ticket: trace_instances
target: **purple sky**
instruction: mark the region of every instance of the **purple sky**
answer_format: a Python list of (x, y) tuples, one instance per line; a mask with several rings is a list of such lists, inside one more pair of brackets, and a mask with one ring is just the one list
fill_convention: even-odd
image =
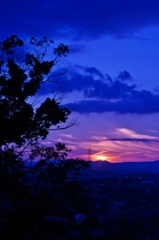
[(69, 46), (70, 52), (67, 58), (63, 61), (59, 67), (69, 67), (69, 72), (60, 79), (65, 80), (63, 84), (54, 85), (46, 84), (40, 92), (38, 97), (48, 94), (52, 94), (55, 88), (60, 94), (64, 94), (63, 104), (75, 110), (72, 117), (78, 119), (79, 125), (63, 131), (51, 133), (45, 143), (50, 144), (55, 141), (61, 141), (66, 143), (73, 150), (69, 157), (82, 157), (88, 160), (88, 150), (91, 149), (91, 160), (102, 159), (114, 162), (123, 161), (142, 161), (155, 160), (159, 159), (159, 4), (158, 0), (149, 1), (145, 0), (101, 0), (95, 1), (85, 0), (60, 0), (56, 1), (52, 0), (29, 0), (25, 1), (17, 0), (5, 0), (1, 6), (1, 12), (0, 16), (1, 26), (1, 41), (13, 33), (27, 41), (32, 35), (41, 39), (44, 35), (54, 40), (56, 45), (62, 42)]

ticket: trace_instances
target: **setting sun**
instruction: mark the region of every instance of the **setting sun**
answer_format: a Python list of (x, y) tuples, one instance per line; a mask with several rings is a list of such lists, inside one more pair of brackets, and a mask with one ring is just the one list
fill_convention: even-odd
[(108, 157), (104, 155), (96, 155), (95, 158), (95, 160), (99, 160), (106, 161), (104, 160), (108, 161)]
[(94, 160), (97, 161), (95, 160), (109, 161), (109, 157), (106, 155), (102, 153), (108, 152), (106, 151), (101, 151), (103, 152), (99, 152), (93, 155), (93, 160)]

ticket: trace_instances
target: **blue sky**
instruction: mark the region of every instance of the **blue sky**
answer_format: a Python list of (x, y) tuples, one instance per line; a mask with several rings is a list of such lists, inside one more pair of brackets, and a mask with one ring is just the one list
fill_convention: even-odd
[(47, 84), (39, 93), (39, 97), (50, 93), (51, 95), (55, 88), (60, 94), (64, 94), (63, 104), (75, 109), (72, 117), (78, 118), (79, 125), (62, 132), (52, 132), (48, 137), (44, 144), (51, 144), (55, 141), (62, 141), (72, 148), (72, 153), (69, 157), (79, 157), (88, 158), (88, 149), (91, 148), (92, 160), (102, 159), (114, 162), (125, 161), (149, 161), (159, 159), (159, 67), (159, 2), (156, 0), (152, 1), (140, 0), (101, 0), (95, 1), (86, 0), (75, 1), (71, 0), (65, 1), (60, 0), (56, 1), (50, 0), (41, 1), (33, 0), (24, 1), (18, 0), (13, 1), (7, 0), (1, 4), (1, 41), (12, 34), (15, 34), (27, 41), (30, 37), (34, 36), (41, 39), (44, 35), (55, 41), (55, 45), (62, 42), (69, 46), (70, 51), (68, 57), (61, 63), (59, 67), (68, 67), (68, 73), (60, 79), (66, 83), (56, 86)]

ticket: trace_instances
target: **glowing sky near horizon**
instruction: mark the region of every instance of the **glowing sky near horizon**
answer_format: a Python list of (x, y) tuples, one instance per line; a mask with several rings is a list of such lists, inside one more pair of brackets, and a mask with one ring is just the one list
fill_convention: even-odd
[[(159, 4), (158, 0), (129, 0), (131, 1), (119, 0), (110, 1), (96, 0), (92, 1), (88, 0), (72, 1), (74, 0), (62, 1), (43, 0), (14, 1), (6, 0), (1, 6), (1, 41), (13, 33), (24, 39), (28, 39), (33, 36), (41, 38), (45, 35), (49, 38), (55, 40), (55, 46), (59, 43), (63, 42), (69, 46), (70, 52), (62, 65), (69, 66), (69, 73), (61, 78), (66, 80), (66, 84), (58, 85), (57, 89), (54, 85), (47, 85), (38, 93), (40, 97), (51, 93), (55, 87), (59, 94), (64, 94), (64, 99), (63, 104), (72, 108), (76, 106), (72, 118), (77, 118), (78, 125), (64, 131), (53, 131), (43, 143), (49, 145), (60, 140), (73, 150), (69, 157), (76, 157), (93, 160), (107, 160), (112, 162), (133, 161), (151, 161), (159, 159), (159, 13)], [(92, 152), (90, 157), (89, 150)]]

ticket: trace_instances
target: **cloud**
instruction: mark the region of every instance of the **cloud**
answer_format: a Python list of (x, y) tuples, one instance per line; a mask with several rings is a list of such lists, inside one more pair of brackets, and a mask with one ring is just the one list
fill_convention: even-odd
[[(129, 72), (125, 71), (122, 71), (117, 77), (113, 78), (111, 78), (108, 74), (104, 75), (101, 71), (94, 67), (81, 66), (77, 65), (73, 67), (72, 68), (66, 75), (60, 76), (59, 80), (59, 84), (55, 83), (46, 83), (44, 87), (42, 84), (39, 94), (48, 93), (53, 91), (53, 89), (60, 92), (65, 93), (70, 93), (74, 91), (84, 92), (83, 93), (84, 97), (91, 98), (97, 97), (99, 99), (119, 99), (120, 97), (124, 97), (128, 96), (131, 91), (136, 88), (136, 84), (130, 85), (129, 85), (122, 80), (126, 78), (126, 76), (131, 76)], [(59, 72), (63, 72), (63, 69), (59, 69)]]
[(65, 137), (71, 139), (73, 139), (74, 138), (72, 134), (59, 134), (60, 136)]
[[(145, 134), (141, 134), (129, 129), (125, 128), (116, 128), (111, 132), (105, 134), (108, 134), (107, 136), (104, 134), (101, 136), (92, 136), (90, 140), (89, 138), (89, 141), (97, 143), (101, 142), (105, 144), (106, 141), (119, 142), (141, 142), (145, 143), (154, 142), (159, 142), (159, 137)], [(109, 136), (111, 135), (113, 137), (107, 137)], [(105, 135), (104, 137), (103, 135)]]
[(123, 141), (128, 142), (126, 141), (132, 142), (130, 141), (135, 142), (159, 142), (159, 137), (148, 135), (136, 133), (135, 131), (129, 129), (123, 128), (117, 128), (116, 131), (117, 131), (117, 135), (119, 135), (119, 137), (112, 138), (108, 138), (105, 140), (112, 141)]
[(80, 53), (85, 51), (85, 46), (81, 44), (68, 44), (69, 52), (69, 56), (71, 54), (75, 54)]
[(132, 80), (132, 77), (129, 72), (128, 72), (124, 70), (125, 71), (121, 71), (118, 76), (117, 78), (119, 78), (121, 80)]
[(112, 81), (111, 83), (107, 82), (104, 82), (100, 80), (95, 80), (90, 88), (85, 90), (85, 97), (93, 98), (96, 97), (103, 99), (116, 99), (128, 97), (129, 93), (137, 86), (133, 85), (130, 86), (126, 84), (121, 82), (118, 80)]
[(93, 156), (99, 155), (103, 153), (107, 152), (109, 151), (103, 151), (93, 154)]
[[(94, 85), (96, 79), (98, 79), (102, 82), (101, 78), (103, 78), (103, 74), (98, 70), (94, 67), (93, 67), (73, 66), (66, 74), (59, 77), (53, 78), (50, 80), (59, 80), (59, 83), (55, 82), (51, 82), (46, 84), (41, 85), (41, 88), (38, 94), (40, 95), (53, 92), (53, 90), (56, 91), (63, 93), (70, 93), (74, 91), (84, 92), (92, 86)], [(58, 71), (59, 73), (64, 71), (66, 69), (59, 69)], [(53, 74), (55, 73), (50, 73)]]
[(71, 93), (75, 92), (80, 93), (82, 97), (78, 101), (70, 102), (65, 106), (71, 109), (75, 109), (75, 111), (83, 114), (96, 113), (113, 112), (121, 114), (144, 114), (159, 113), (159, 95), (143, 89), (141, 90), (138, 89), (136, 84), (129, 84), (129, 82), (122, 81), (129, 77), (133, 80), (133, 78), (130, 73), (124, 70), (116, 77), (112, 78), (107, 74), (105, 75), (96, 68), (94, 67), (79, 66), (75, 66), (65, 75), (61, 76), (58, 83), (49, 83), (43, 84), (38, 94), (41, 95), (49, 93), (57, 92), (63, 94), (69, 94), (71, 97)]
[(142, 139), (155, 140), (159, 140), (159, 138), (155, 136), (147, 135), (143, 134), (139, 134), (132, 130), (125, 128), (118, 128), (116, 129), (121, 136), (121, 134), (123, 135), (133, 139), (133, 138), (136, 139)]
[[(159, 113), (159, 96), (154, 96), (154, 100), (149, 102), (149, 99), (143, 96), (143, 98), (134, 99), (126, 99), (120, 100), (116, 102), (103, 100), (85, 100), (79, 101), (76, 105), (75, 111), (80, 113), (83, 114), (98, 113), (113, 112), (121, 114), (144, 114)], [(74, 110), (75, 103), (69, 103), (64, 106)]]
[(136, 138), (109, 138), (111, 139), (107, 139), (107, 141), (117, 141), (132, 142), (159, 142), (159, 140), (153, 140), (141, 138), (142, 139)]
[(25, 1), (17, 0), (14, 1), (6, 0), (1, 5), (1, 13), (0, 17), (1, 25), (1, 32), (7, 36), (13, 33), (22, 35), (23, 36), (41, 36), (42, 33), (47, 36), (65, 38), (70, 38), (75, 40), (84, 39), (96, 39), (106, 35), (110, 35), (119, 38), (132, 36), (136, 32), (148, 26), (159, 26), (159, 4), (158, 0), (128, 0), (130, 1), (122, 0), (95, 0), (93, 1), (89, 0), (85, 1), (83, 0), (77, 1), (69, 0), (65, 1), (61, 0), (56, 1), (48, 0), (29, 0)]
[(89, 67), (85, 66), (85, 67), (77, 65), (76, 67), (78, 71), (78, 68), (80, 70), (81, 69), (84, 73), (89, 74), (93, 76), (99, 77), (100, 79), (104, 79), (104, 76), (97, 68), (93, 67)]

